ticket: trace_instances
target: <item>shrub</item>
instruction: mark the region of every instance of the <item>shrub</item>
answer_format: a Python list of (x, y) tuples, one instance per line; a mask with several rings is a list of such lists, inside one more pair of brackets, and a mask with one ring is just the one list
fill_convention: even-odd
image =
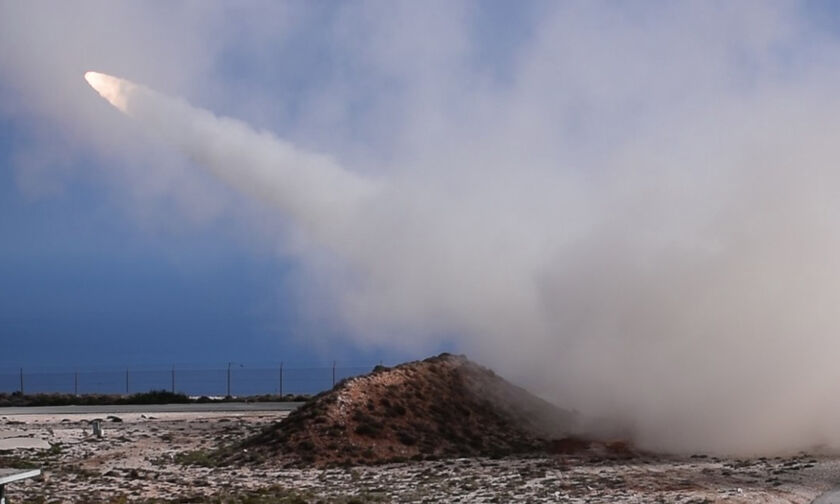
[(183, 403), (190, 403), (189, 397), (182, 393), (175, 393), (162, 389), (160, 390), (154, 390), (147, 392), (133, 394), (127, 397), (119, 399), (117, 404), (160, 404)]
[(403, 431), (399, 431), (397, 435), (398, 440), (403, 444), (407, 446), (413, 446), (417, 441), (416, 437), (415, 437), (409, 433)]
[(382, 431), (373, 424), (369, 423), (360, 423), (354, 430), (355, 433), (361, 435), (371, 437), (377, 437), (380, 433)]

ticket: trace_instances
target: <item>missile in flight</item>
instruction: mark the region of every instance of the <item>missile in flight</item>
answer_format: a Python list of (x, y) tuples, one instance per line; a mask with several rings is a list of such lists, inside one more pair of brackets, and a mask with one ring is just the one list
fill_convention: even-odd
[(325, 241), (346, 239), (346, 230), (342, 230), (358, 213), (364, 202), (379, 192), (382, 184), (346, 170), (330, 156), (301, 149), (267, 131), (258, 131), (240, 120), (217, 116), (209, 111), (192, 106), (182, 99), (171, 97), (142, 85), (103, 73), (90, 71), (85, 73), (84, 78), (98, 94), (116, 108), (206, 168), (216, 176), (241, 191), (276, 206), (289, 213), (300, 224)]

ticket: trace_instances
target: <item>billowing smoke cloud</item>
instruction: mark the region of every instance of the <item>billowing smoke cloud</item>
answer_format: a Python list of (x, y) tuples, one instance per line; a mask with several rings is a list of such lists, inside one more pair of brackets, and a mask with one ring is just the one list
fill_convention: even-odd
[[(307, 148), (124, 82), (124, 111), (235, 187), (280, 209), (310, 237), (295, 252), (322, 288), (319, 310), (337, 313), (348, 334), (362, 344), (427, 347), (440, 340), (454, 340), (459, 348), (561, 405), (621, 425), (644, 447), (748, 453), (840, 444), (840, 406), (833, 400), (840, 375), (836, 354), (840, 351), (840, 160), (837, 43), (789, 4), (665, 4), (627, 9), (588, 2), (539, 8), (513, 51), (484, 54), (468, 21), (475, 11), (461, 5), (441, 16), (445, 9), (355, 6), (341, 11), (330, 33), (346, 58), (331, 79), (306, 99), (314, 106), (292, 135), (307, 140)], [(344, 161), (316, 153), (328, 150)]]

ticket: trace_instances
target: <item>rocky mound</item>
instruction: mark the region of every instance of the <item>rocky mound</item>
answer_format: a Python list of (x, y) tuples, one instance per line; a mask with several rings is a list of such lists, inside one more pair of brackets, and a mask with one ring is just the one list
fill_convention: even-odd
[(575, 422), (575, 414), (556, 407), (461, 356), (442, 354), (435, 357), (390, 368), (378, 367), (370, 374), (345, 380), (332, 389), (313, 398), (282, 421), (242, 443), (234, 456), (238, 460), (275, 460), (292, 465), (338, 465), (379, 463), (409, 459), (485, 455), (494, 456), (545, 449), (551, 440), (569, 434)]

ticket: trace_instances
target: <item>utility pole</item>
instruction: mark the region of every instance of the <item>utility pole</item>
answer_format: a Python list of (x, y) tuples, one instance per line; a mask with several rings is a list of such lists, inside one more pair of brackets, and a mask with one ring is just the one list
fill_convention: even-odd
[(24, 380), (23, 369), (21, 366), (20, 371), (20, 394), (23, 395), (24, 395)]
[(228, 361), (227, 374), (227, 397), (231, 397), (231, 367), (232, 363)]
[(125, 392), (127, 396), (129, 393), (129, 371), (130, 370), (126, 369), (125, 376)]
[(175, 392), (175, 365), (173, 364), (171, 372), (171, 393), (174, 394)]
[(78, 396), (78, 371), (75, 371), (74, 374), (74, 395)]
[(281, 360), (279, 370), (279, 394), (282, 400), (283, 392), (283, 363)]

